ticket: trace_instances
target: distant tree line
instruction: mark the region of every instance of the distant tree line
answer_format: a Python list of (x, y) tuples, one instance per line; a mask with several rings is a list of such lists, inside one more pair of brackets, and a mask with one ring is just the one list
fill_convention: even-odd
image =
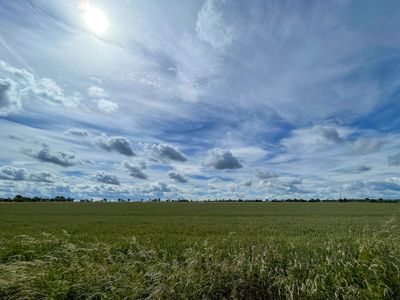
[(13, 198), (0, 198), (0, 202), (72, 202), (75, 200), (74, 199), (69, 197), (67, 198), (66, 198), (62, 196), (58, 196), (53, 198), (33, 197), (29, 197), (18, 195), (17, 195)]
[(367, 198), (361, 199), (349, 199), (345, 198), (337, 199), (318, 199), (320, 198), (312, 199), (300, 199), (296, 198), (290, 199), (208, 199), (202, 200), (176, 199), (170, 199), (162, 200), (161, 198), (139, 199), (124, 199), (120, 198), (116, 200), (109, 200), (105, 198), (101, 200), (88, 199), (84, 199), (76, 200), (70, 197), (58, 196), (53, 198), (33, 197), (29, 197), (17, 195), (13, 198), (0, 198), (0, 202), (276, 202), (306, 202), (310, 203), (317, 202), (359, 202), (382, 203), (400, 203), (400, 199)]

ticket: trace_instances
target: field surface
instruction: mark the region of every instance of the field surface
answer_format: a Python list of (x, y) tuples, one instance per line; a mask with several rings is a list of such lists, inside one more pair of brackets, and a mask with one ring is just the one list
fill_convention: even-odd
[(249, 298), (272, 299), (400, 299), (400, 203), (379, 204), (375, 203), (0, 203), (0, 299), (119, 299), (180, 299), (244, 299)]

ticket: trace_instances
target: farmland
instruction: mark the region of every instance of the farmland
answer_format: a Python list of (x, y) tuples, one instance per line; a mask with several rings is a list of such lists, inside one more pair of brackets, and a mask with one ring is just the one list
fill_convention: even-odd
[(0, 203), (0, 299), (87, 299), (113, 299), (117, 298), (138, 299), (148, 298), (217, 299), (229, 298), (296, 299), (302, 298), (317, 299), (333, 298), (360, 299), (391, 299), (400, 297), (400, 203), (185, 203)]

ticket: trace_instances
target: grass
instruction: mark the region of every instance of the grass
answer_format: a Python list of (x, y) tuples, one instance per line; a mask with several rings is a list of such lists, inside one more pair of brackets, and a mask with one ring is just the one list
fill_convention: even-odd
[(5, 203), (0, 205), (0, 299), (7, 299), (262, 299), (400, 299), (400, 204), (342, 203), (146, 203), (140, 204), (114, 203)]

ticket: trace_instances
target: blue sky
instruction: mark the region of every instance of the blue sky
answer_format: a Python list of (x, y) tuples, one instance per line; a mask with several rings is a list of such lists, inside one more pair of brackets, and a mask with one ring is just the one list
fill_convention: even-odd
[[(157, 1), (145, 0), (86, 1), (2, 0), (0, 5), (0, 193), (3, 197), (18, 194), (48, 196), (61, 195), (82, 198), (189, 198), (193, 199), (236, 198), (279, 198), (400, 197), (400, 34), (399, 1), (330, 0), (322, 1), (248, 0)], [(102, 15), (88, 20), (90, 11)]]

